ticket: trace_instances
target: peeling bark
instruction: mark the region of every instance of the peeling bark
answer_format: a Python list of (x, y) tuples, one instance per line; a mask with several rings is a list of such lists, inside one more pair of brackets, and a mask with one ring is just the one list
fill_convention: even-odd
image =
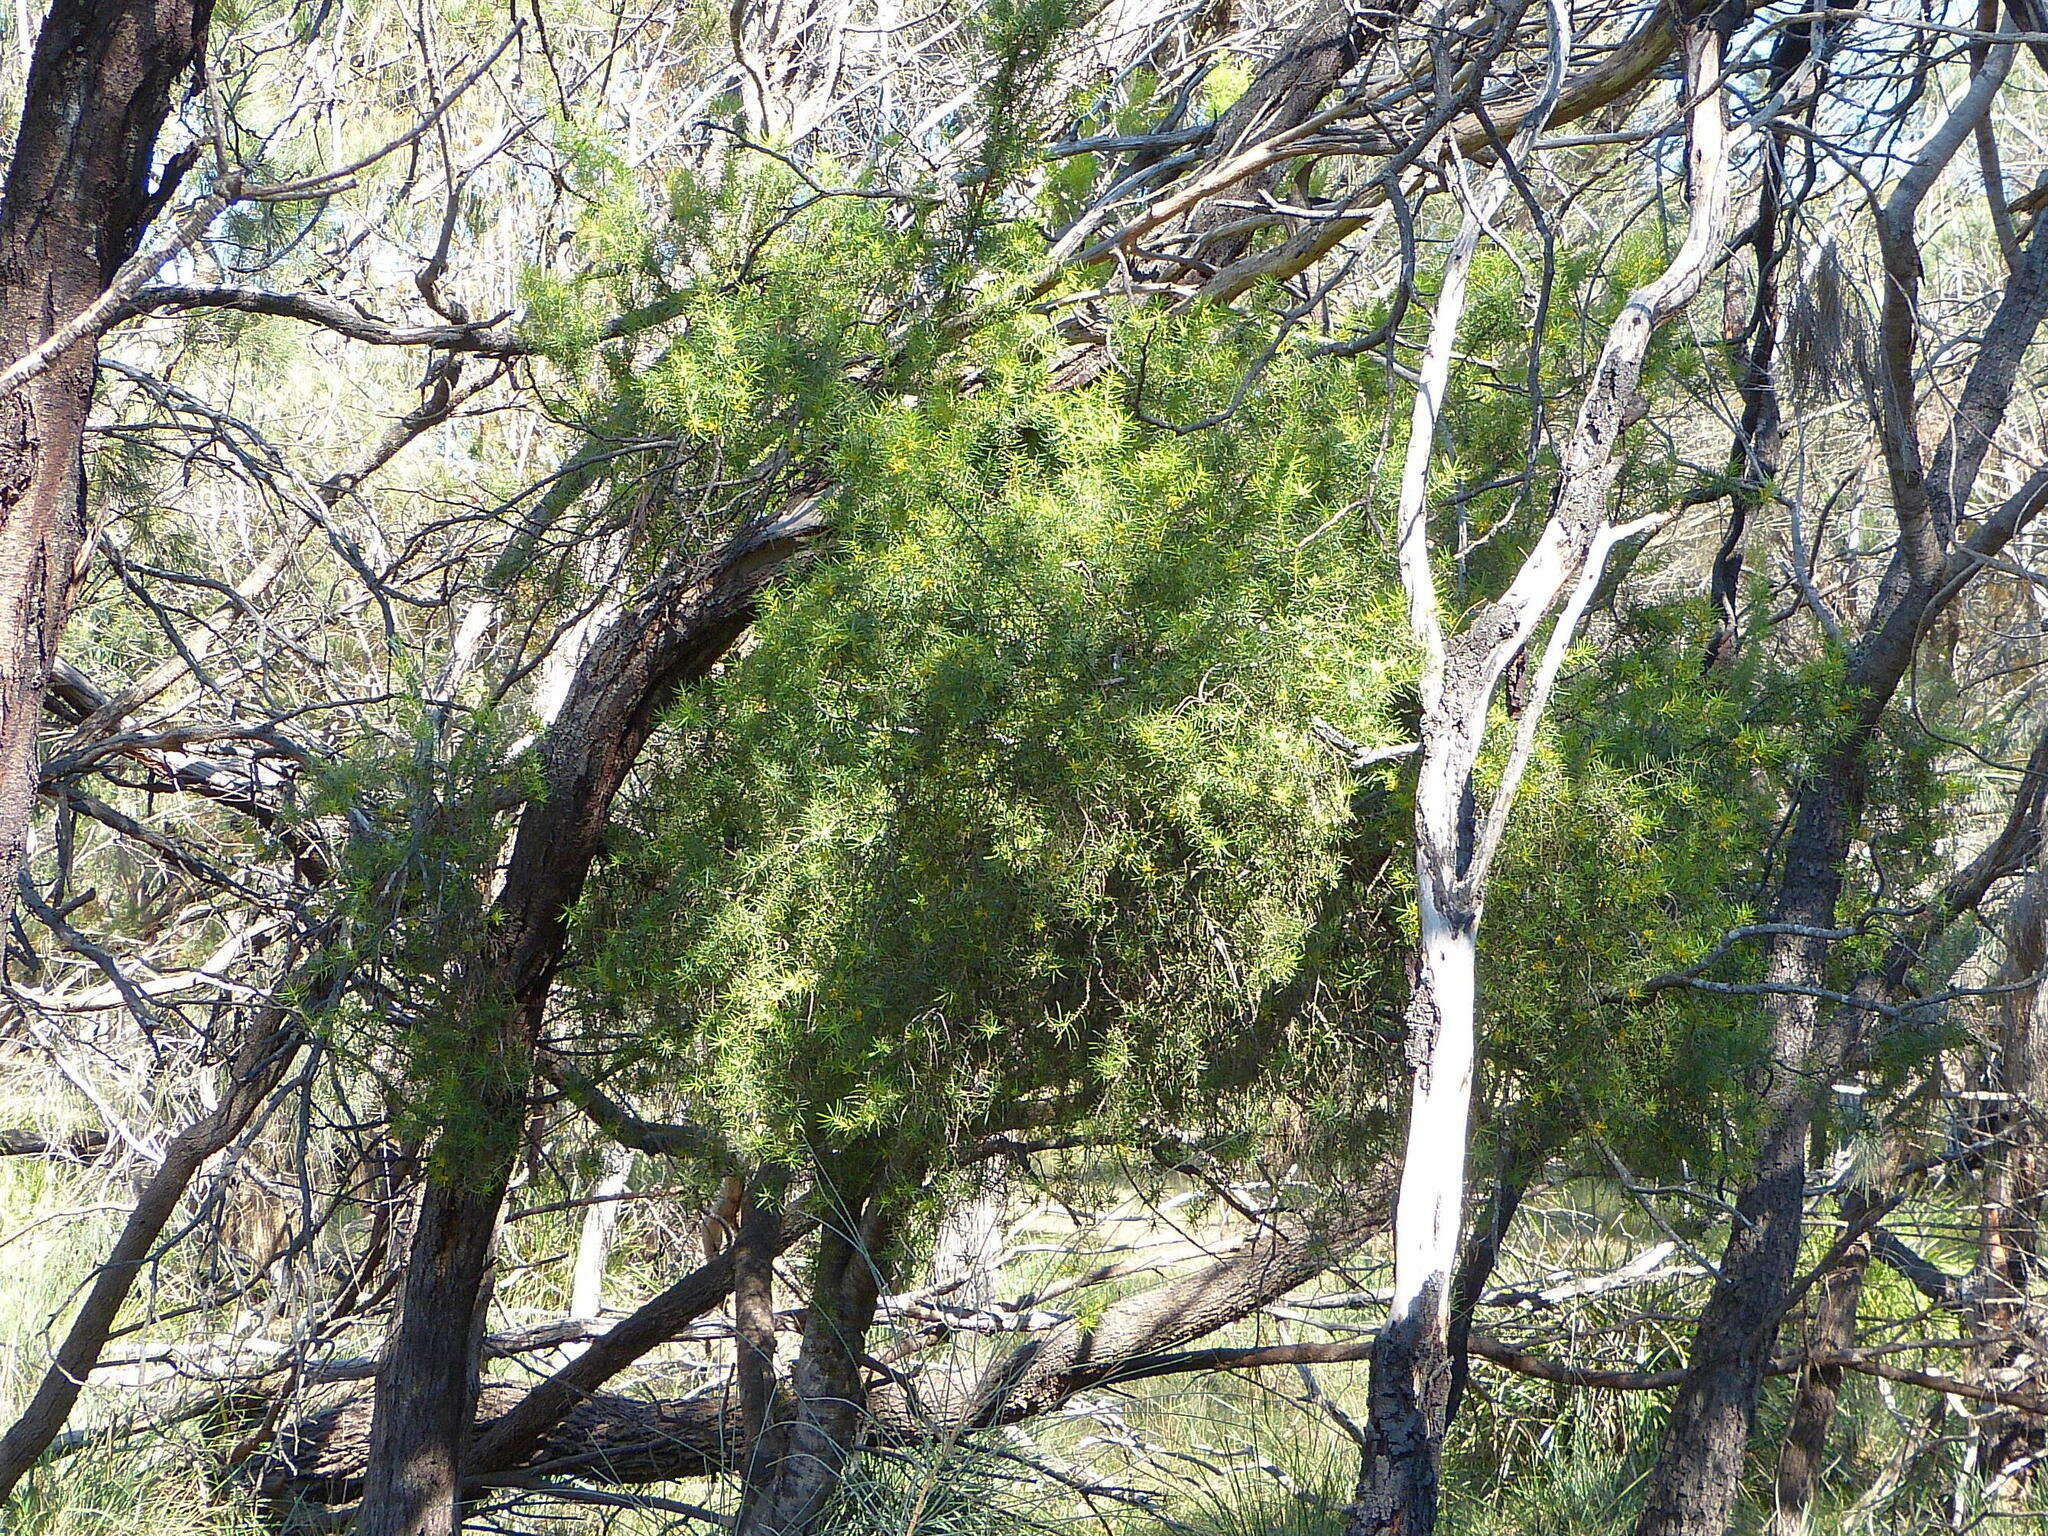
[[(1366, 1442), (1346, 1536), (1426, 1536), (1436, 1528), (1439, 1460), (1451, 1397), (1451, 1287), (1458, 1256), (1477, 1024), (1477, 943), (1488, 880), (1550, 692), (1615, 543), (1629, 531), (1610, 524), (1611, 495), (1647, 349), (1656, 328), (1696, 298), (1723, 242), (1729, 195), (1728, 138), (1724, 116), (1721, 30), (1695, 22), (1684, 27), (1693, 201), (1685, 240), (1663, 274), (1634, 293), (1610, 330), (1568, 441), (1549, 518), (1500, 597), (1475, 604), (1458, 631), (1447, 634), (1438, 607), (1426, 501), (1428, 469), (1472, 258), (1481, 231), (1506, 189), (1505, 172), (1497, 173), (1468, 215), (1449, 257), (1419, 378), (1397, 519), (1397, 556), (1415, 638), (1423, 656), (1421, 744), (1415, 815), (1419, 932), (1408, 1024), (1414, 1075), (1396, 1223), (1394, 1297), (1373, 1353)], [(1510, 667), (1525, 659), (1548, 624), (1505, 766), (1481, 803), (1480, 763), (1494, 697)], [(1540, 128), (1563, 87), (1564, 18), (1554, 11), (1553, 65), (1545, 106), (1523, 122), (1525, 134)]]

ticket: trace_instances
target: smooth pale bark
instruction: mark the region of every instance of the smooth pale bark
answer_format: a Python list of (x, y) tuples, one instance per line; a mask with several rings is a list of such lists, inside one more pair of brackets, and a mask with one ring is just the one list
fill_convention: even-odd
[(592, 1187), (590, 1204), (584, 1212), (572, 1274), (569, 1315), (576, 1318), (593, 1318), (602, 1315), (605, 1276), (614, 1234), (621, 1211), (620, 1196), (625, 1192), (632, 1165), (631, 1151), (622, 1147), (607, 1148), (602, 1171)]
[(1410, 1120), (1396, 1211), (1396, 1286), (1371, 1362), (1370, 1450), (1352, 1520), (1353, 1531), (1429, 1532), (1435, 1527), (1441, 1438), (1448, 1419), (1452, 1380), (1449, 1350), (1450, 1284), (1460, 1240), (1476, 1024), (1476, 914), (1449, 916), (1437, 908), (1425, 873), (1418, 952), (1421, 967), (1408, 1015), (1414, 1071)]
[[(1450, 1325), (1452, 1280), (1458, 1262), (1477, 1025), (1477, 946), (1488, 878), (1551, 691), (1615, 543), (1629, 531), (1609, 522), (1619, 441), (1631, 418), (1647, 348), (1655, 328), (1694, 300), (1720, 251), (1730, 201), (1719, 31), (1695, 23), (1684, 28), (1693, 202), (1685, 239), (1665, 272), (1632, 295), (1611, 328), (1569, 440), (1549, 517), (1520, 569), (1498, 599), (1477, 604), (1456, 633), (1446, 634), (1439, 609), (1425, 494), (1429, 463), (1473, 253), (1505, 183), (1499, 175), (1476, 202), (1449, 255), (1418, 384), (1397, 517), (1397, 558), (1414, 634), (1423, 656), (1421, 744), (1415, 811), (1419, 933), (1408, 1025), (1414, 1074), (1397, 1216), (1394, 1297), (1373, 1350), (1367, 1433), (1347, 1536), (1426, 1536), (1435, 1529), (1440, 1456), (1451, 1394)], [(1540, 645), (1523, 712), (1498, 783), (1482, 805), (1478, 767), (1495, 694), (1511, 663)], [(1553, 7), (1553, 59), (1547, 101), (1556, 101), (1569, 42), (1564, 16)], [(1522, 124), (1531, 135), (1547, 116), (1547, 105)]]

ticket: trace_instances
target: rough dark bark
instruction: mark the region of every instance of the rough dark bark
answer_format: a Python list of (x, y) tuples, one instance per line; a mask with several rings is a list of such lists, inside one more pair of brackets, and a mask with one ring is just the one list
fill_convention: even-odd
[[(21, 359), (91, 306), (135, 249), (156, 204), (148, 179), (157, 140), (171, 109), (178, 79), (198, 60), (210, 18), (211, 0), (55, 0), (46, 14), (28, 74), (18, 131), (0, 199), (0, 362)], [(0, 400), (0, 906), (11, 902), (36, 784), (36, 745), (41, 703), (66, 614), (83, 528), (83, 435), (94, 386), (96, 338), (87, 336)]]
[(399, 1322), (378, 1377), (368, 1471), (359, 1529), (368, 1535), (456, 1528), (463, 1454), (475, 1416), (484, 1312), (481, 1295), (518, 1139), (515, 1119), (510, 1152), (487, 1142), (474, 1150), (478, 1162), (487, 1164), (479, 1183), (462, 1182), (462, 1170), (449, 1170), (429, 1181), (407, 1256)]
[[(2044, 733), (2032, 751), (2001, 831), (1945, 888), (1918, 925), (1895, 936), (1878, 971), (1859, 980), (1857, 993), (1894, 1006), (1909, 1002), (1908, 977), (1913, 965), (1954, 918), (1977, 910), (1997, 883), (2023, 871), (2040, 849), (2044, 798), (2048, 798), (2048, 733)], [(1855, 1323), (1869, 1261), (1876, 1258), (1900, 1273), (1937, 1304), (1949, 1309), (1963, 1305), (1957, 1282), (1875, 1223), (1881, 1214), (1866, 1187), (1845, 1193), (1840, 1212), (1851, 1230), (1869, 1228), (1822, 1280), (1808, 1332), (1808, 1354), (1839, 1357), (1853, 1347)], [(1806, 1528), (1836, 1410), (1842, 1366), (1824, 1361), (1810, 1362), (1802, 1371), (1777, 1468), (1772, 1525), (1773, 1536), (1796, 1536)]]
[(744, 1193), (733, 1251), (734, 1276), (733, 1304), (736, 1345), (735, 1372), (743, 1438), (742, 1455), (750, 1473), (772, 1410), (776, 1378), (776, 1353), (773, 1267), (782, 1231), (781, 1211), (764, 1200), (756, 1178)]
[(75, 1161), (87, 1161), (97, 1156), (107, 1148), (110, 1138), (105, 1131), (84, 1131), (61, 1135), (52, 1135), (26, 1130), (0, 1130), (0, 1156), (20, 1156)]
[(1799, 1249), (1809, 1136), (1821, 1098), (1854, 1041), (1854, 1010), (1845, 1010), (1844, 1029), (1821, 1029), (1814, 990), (1825, 980), (1829, 942), (1813, 935), (1835, 928), (1845, 862), (1863, 810), (1872, 742), (1927, 624), (2041, 506), (2048, 480), (2037, 474), (1951, 551), (1943, 541), (1957, 531), (1993, 435), (2012, 399), (2020, 359), (2048, 311), (2048, 223), (2037, 229), (1994, 314), (1931, 468), (1922, 468), (1913, 384), (1914, 310), (1920, 268), (1911, 215), (1933, 177), (1916, 166), (1880, 219), (1888, 285), (1882, 334), (1887, 356), (1880, 425), (1900, 537), (1869, 621), (1850, 651), (1837, 730), (1791, 797), (1791, 826), (1766, 917), (1786, 929), (1769, 940), (1765, 964), (1770, 1028), (1763, 1128), (1712, 1292), (1696, 1329), (1687, 1375), (1674, 1403), (1636, 1530), (1638, 1536), (1720, 1536), (1730, 1522), (1762, 1378), (1791, 1288)]
[[(1389, 15), (1356, 10), (1349, 0), (1323, 0), (1287, 38), (1242, 94), (1217, 120), (1206, 156), (1195, 174), (1222, 164), (1265, 139), (1307, 123), (1358, 60), (1366, 43), (1384, 32)], [(1283, 163), (1255, 171), (1198, 206), (1188, 217), (1183, 259), (1212, 273), (1240, 259), (1249, 251), (1256, 229), (1256, 204), (1294, 167)]]
[(535, 1043), (566, 940), (568, 915), (600, 850), (611, 802), (678, 688), (713, 665), (750, 623), (760, 589), (823, 530), (815, 494), (748, 529), (690, 569), (659, 582), (606, 630), (584, 661), (541, 748), (545, 789), (521, 814), (504, 880), (485, 931), (489, 938), (458, 979), (454, 1016), (473, 1036), (467, 1043), (481, 1079), (459, 1130), (430, 1164), (407, 1272), (405, 1296), (380, 1375), (359, 1529), (363, 1536), (451, 1536), (458, 1527), (464, 1452), (475, 1394), (475, 1357), (468, 1344), (479, 1336), (493, 1227), (519, 1146)]
[(881, 1290), (873, 1223), (831, 1218), (822, 1225), (807, 1304), (804, 1334), (783, 1405), (769, 1416), (750, 1447), (749, 1470), (735, 1524), (736, 1536), (802, 1536), (814, 1529), (840, 1485), (846, 1466), (868, 1435), (866, 1345)]
[[(1975, 1276), (1969, 1289), (1976, 1332), (1986, 1337), (1975, 1362), (1981, 1380), (2038, 1391), (2048, 1376), (2042, 1353), (2048, 1318), (2038, 1298), (2048, 1277), (2048, 1243), (2044, 1243), (2044, 1220), (2048, 1220), (2048, 1136), (2043, 1133), (2043, 1116), (2048, 1113), (2048, 990), (2037, 980), (2048, 963), (2048, 863), (2041, 865), (2007, 917), (2004, 981), (2017, 983), (2034, 977), (2033, 984), (2003, 995), (1988, 1087), (1998, 1094), (1996, 1130), (2003, 1140), (1988, 1153)], [(2048, 1425), (2033, 1417), (2009, 1412), (1989, 1415), (1975, 1426), (1974, 1459), (1980, 1474), (1995, 1483), (1999, 1497), (2010, 1497), (2036, 1480), (2032, 1474), (2048, 1444)]]
[[(1753, 255), (1756, 285), (1747, 322), (1737, 338), (1735, 380), (1742, 410), (1728, 459), (1730, 518), (1710, 571), (1710, 594), (1718, 625), (1706, 648), (1705, 665), (1709, 671), (1732, 663), (1740, 644), (1738, 625), (1745, 548), (1750, 521), (1762, 507), (1769, 484), (1776, 475), (1782, 428), (1777, 364), (1780, 318), (1780, 269), (1785, 253), (1787, 127), (1774, 123), (1765, 142), (1756, 215), (1746, 237)], [(1813, 53), (1813, 21), (1785, 26), (1773, 47), (1765, 89), (1774, 94)]]
[(1483, 1217), (1474, 1223), (1469, 1233), (1452, 1291), (1449, 1342), (1449, 1383), (1445, 1414), (1446, 1428), (1456, 1420), (1470, 1376), (1470, 1343), (1475, 1312), (1496, 1267), (1501, 1249), (1540, 1162), (1542, 1154), (1511, 1146), (1502, 1149), (1498, 1174)]

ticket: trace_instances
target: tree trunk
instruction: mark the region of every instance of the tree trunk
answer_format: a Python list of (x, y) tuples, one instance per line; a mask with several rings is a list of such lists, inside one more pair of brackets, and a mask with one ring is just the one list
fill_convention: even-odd
[[(1791, 1416), (1781, 1448), (1776, 1474), (1771, 1536), (1806, 1536), (1835, 1413), (1843, 1371), (1838, 1365), (1808, 1364), (1799, 1374)], [(1807, 1332), (1807, 1352), (1820, 1356), (1853, 1348), (1857, 1317), (1870, 1256), (1869, 1242), (1861, 1240), (1818, 1285), (1817, 1298)], [(1853, 1221), (1856, 1202), (1845, 1202), (1845, 1214)]]
[(733, 1303), (736, 1341), (735, 1373), (742, 1432), (741, 1463), (752, 1480), (763, 1433), (770, 1420), (777, 1377), (773, 1269), (782, 1233), (781, 1211), (763, 1200), (757, 1178), (747, 1181), (733, 1253)]
[[(1956, 916), (1977, 910), (1996, 882), (2022, 871), (2039, 851), (2044, 800), (2048, 800), (2048, 732), (2038, 739), (2001, 832), (1947, 884), (1917, 929), (1895, 934), (1882, 967), (1857, 983), (1856, 995), (1898, 1005), (1910, 1000), (1907, 979), (1912, 966)], [(1833, 1365), (1810, 1365), (1802, 1370), (1776, 1474), (1772, 1536), (1797, 1536), (1807, 1529), (1837, 1403), (1841, 1370)], [(1853, 1347), (1857, 1314), (1869, 1261), (1886, 1252), (1887, 1234), (1874, 1227), (1822, 1281), (1809, 1331), (1809, 1354), (1841, 1353)], [(1860, 1227), (1875, 1214), (1868, 1189), (1884, 1183), (1897, 1151), (1887, 1144), (1884, 1163), (1861, 1186), (1847, 1191), (1839, 1203), (1844, 1222)], [(1911, 1269), (1901, 1271), (1941, 1306), (1955, 1306), (1954, 1282), (1910, 1254)], [(2009, 942), (2009, 962), (2028, 963), (2016, 934)], [(1901, 1246), (1890, 1239), (1889, 1262), (1899, 1267)], [(1839, 1027), (1853, 1030), (1851, 1021), (1841, 1020)]]
[(149, 1179), (105, 1262), (101, 1265), (61, 1347), (27, 1406), (0, 1442), (0, 1501), (4, 1501), (61, 1431), (137, 1280), (156, 1253), (157, 1243), (201, 1168), (245, 1132), (298, 1055), (301, 1038), (274, 1008), (259, 1016), (232, 1064), (229, 1088), (213, 1111), (172, 1139), (162, 1163)]
[[(0, 360), (19, 360), (88, 308), (134, 250), (155, 207), (148, 175), (176, 82), (201, 54), (212, 0), (55, 0), (45, 17), (28, 74), (20, 123), (0, 200)], [(94, 385), (96, 338), (87, 337), (0, 401), (0, 908), (10, 905), (36, 788), (37, 738), (42, 699), (66, 614), (83, 528), (83, 437)]]
[(502, 1144), (474, 1154), (485, 1175), (477, 1185), (463, 1182), (462, 1171), (439, 1167), (430, 1174), (408, 1256), (399, 1318), (378, 1376), (362, 1509), (355, 1527), (360, 1536), (415, 1536), (457, 1529), (463, 1453), (475, 1416), (485, 1310), (482, 1289), (518, 1144), (516, 1118), (509, 1121), (515, 1133), (492, 1138)]
[[(2038, 980), (2048, 960), (2048, 862), (2041, 864), (2005, 923), (2007, 956), (2001, 974), (2006, 983), (2034, 982), (1999, 998), (2000, 1017), (1995, 1060), (1989, 1086), (2002, 1096), (1995, 1102), (2002, 1141), (1988, 1153), (1975, 1282), (1976, 1333), (1999, 1336), (1979, 1346), (1977, 1364), (1982, 1380), (1999, 1386), (2035, 1387), (2047, 1374), (2041, 1356), (2042, 1336), (2048, 1327), (2039, 1288), (2048, 1275), (2048, 1251), (2043, 1242), (2043, 1221), (2048, 1212), (2048, 1138), (2042, 1134), (2042, 1116), (2048, 1113), (2048, 991)], [(1976, 1427), (1975, 1464), (1999, 1499), (2023, 1492), (2048, 1446), (2048, 1428), (2037, 1418), (2008, 1411), (1988, 1415)]]
[(453, 988), (452, 1019), (466, 1029), (479, 1081), (475, 1097), (430, 1162), (409, 1260), (404, 1299), (379, 1372), (369, 1460), (357, 1530), (364, 1536), (453, 1536), (458, 1527), (464, 1455), (477, 1401), (475, 1343), (481, 1336), (493, 1232), (520, 1146), (533, 1054), (568, 934), (568, 916), (601, 849), (611, 803), (678, 687), (714, 664), (750, 623), (761, 587), (820, 534), (819, 494), (743, 529), (700, 563), (655, 583), (609, 627), (589, 652), (540, 748), (547, 788), (521, 815), (483, 952), (466, 960)]
[(814, 1529), (839, 1487), (844, 1471), (867, 1431), (866, 1386), (863, 1362), (879, 1295), (879, 1277), (871, 1250), (872, 1221), (855, 1226), (851, 1213), (828, 1221), (821, 1231), (802, 1344), (791, 1375), (788, 1407), (769, 1420), (750, 1451), (750, 1472), (735, 1525), (736, 1536), (804, 1536)]
[[(1719, 1273), (1697, 1327), (1688, 1370), (1667, 1422), (1664, 1445), (1637, 1528), (1638, 1536), (1703, 1536), (1725, 1530), (1734, 1508), (1760, 1387), (1794, 1275), (1801, 1241), (1808, 1144), (1820, 1095), (1839, 1069), (1839, 1055), (1818, 1056), (1815, 998), (1788, 990), (1770, 998), (1769, 1087), (1764, 1096), (1766, 1121), (1749, 1180), (1739, 1195)], [(1837, 758), (1802, 789), (1773, 922), (1821, 931), (1832, 928), (1852, 807), (1862, 803), (1859, 764)], [(1786, 934), (1774, 947), (1765, 974), (1774, 986), (1810, 989), (1820, 985), (1827, 953), (1824, 939)]]
[(1526, 1146), (1506, 1145), (1499, 1150), (1499, 1173), (1482, 1222), (1476, 1223), (1466, 1242), (1453, 1288), (1448, 1340), (1450, 1377), (1445, 1417), (1447, 1428), (1457, 1417), (1470, 1376), (1469, 1342), (1477, 1306), (1498, 1263), (1499, 1253), (1544, 1154)]
[(603, 1164), (582, 1221), (572, 1279), (569, 1314), (573, 1318), (597, 1318), (603, 1313), (604, 1284), (613, 1238), (621, 1209), (619, 1197), (625, 1193), (632, 1165), (631, 1150), (610, 1145), (605, 1150)]
[(1414, 1067), (1410, 1117), (1395, 1218), (1396, 1289), (1371, 1359), (1368, 1449), (1347, 1531), (1353, 1536), (1419, 1536), (1435, 1529), (1440, 1450), (1452, 1390), (1448, 1342), (1452, 1273), (1458, 1261), (1476, 1021), (1476, 914), (1443, 911), (1431, 870), (1421, 871), (1421, 930), (1418, 951), (1419, 975), (1409, 1012), (1410, 1049)]
[[(1439, 1460), (1451, 1389), (1448, 1335), (1453, 1271), (1457, 1263), (1475, 1045), (1477, 939), (1491, 863), (1500, 845), (1551, 689), (1619, 536), (1609, 519), (1619, 440), (1627, 428), (1647, 349), (1657, 327), (1693, 301), (1720, 252), (1729, 199), (1728, 140), (1722, 95), (1723, 36), (1717, 26), (1690, 20), (1684, 25), (1692, 202), (1685, 239), (1662, 274), (1636, 290), (1609, 330), (1562, 461), (1548, 520), (1513, 578), (1497, 598), (1472, 605), (1461, 629), (1447, 636), (1441, 617), (1427, 508), (1428, 469), (1471, 264), (1484, 223), (1505, 193), (1505, 176), (1488, 180), (1451, 247), (1420, 369), (1396, 518), (1396, 552), (1412, 630), (1423, 656), (1421, 743), (1415, 806), (1419, 932), (1408, 1024), (1414, 1078), (1396, 1226), (1394, 1298), (1372, 1356), (1369, 1425), (1346, 1536), (1428, 1536), (1435, 1530)], [(1479, 767), (1495, 692), (1516, 660), (1534, 660), (1515, 736), (1498, 779), (1482, 802)], [(1564, 60), (1553, 56), (1549, 89), (1516, 134), (1522, 150), (1558, 100)]]
[(1770, 939), (1765, 969), (1770, 1025), (1762, 1137), (1752, 1174), (1737, 1200), (1733, 1226), (1649, 1484), (1635, 1536), (1722, 1536), (1730, 1521), (1765, 1362), (1776, 1338), (1798, 1257), (1808, 1139), (1821, 1094), (1839, 1072), (1852, 1031), (1818, 1030), (1815, 991), (1822, 985), (1847, 855), (1864, 806), (1869, 748), (1928, 623), (2040, 508), (2048, 483), (2038, 473), (1950, 548), (2019, 376), (2019, 363), (2048, 310), (2048, 222), (2038, 226), (1992, 317), (1931, 466), (1921, 453), (1915, 380), (1916, 304), (1922, 266), (1914, 225), (1920, 201), (2001, 88), (2012, 49), (2002, 46), (1906, 173), (1876, 221), (1885, 264), (1879, 421), (1899, 537), (1869, 621), (1853, 646), (1845, 670), (1839, 733), (1792, 794), (1789, 838), (1768, 918), (1784, 928)]

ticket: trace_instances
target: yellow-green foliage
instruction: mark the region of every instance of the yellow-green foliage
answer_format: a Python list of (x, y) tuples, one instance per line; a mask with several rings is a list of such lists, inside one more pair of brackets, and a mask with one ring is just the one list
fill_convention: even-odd
[[(1316, 363), (1277, 376), (1230, 433), (1180, 437), (1134, 421), (1115, 388), (1055, 393), (1029, 357), (991, 358), (976, 387), (878, 403), (850, 425), (837, 456), (842, 542), (824, 566), (770, 602), (752, 647), (709, 692), (687, 704), (639, 836), (621, 853), (586, 917), (588, 989), (644, 1016), (642, 1047), (752, 1150), (779, 1156), (806, 1139), (925, 1138), (1048, 1092), (1117, 1111), (1173, 1104), (1216, 1075), (1236, 1076), (1261, 1001), (1294, 973), (1321, 894), (1335, 876), (1351, 783), (1309, 728), (1318, 714), (1363, 731), (1407, 661), (1383, 550), (1371, 519), (1374, 401), (1350, 364)], [(1158, 356), (1191, 372), (1222, 368), (1214, 333), (1192, 323), (1153, 338)]]

